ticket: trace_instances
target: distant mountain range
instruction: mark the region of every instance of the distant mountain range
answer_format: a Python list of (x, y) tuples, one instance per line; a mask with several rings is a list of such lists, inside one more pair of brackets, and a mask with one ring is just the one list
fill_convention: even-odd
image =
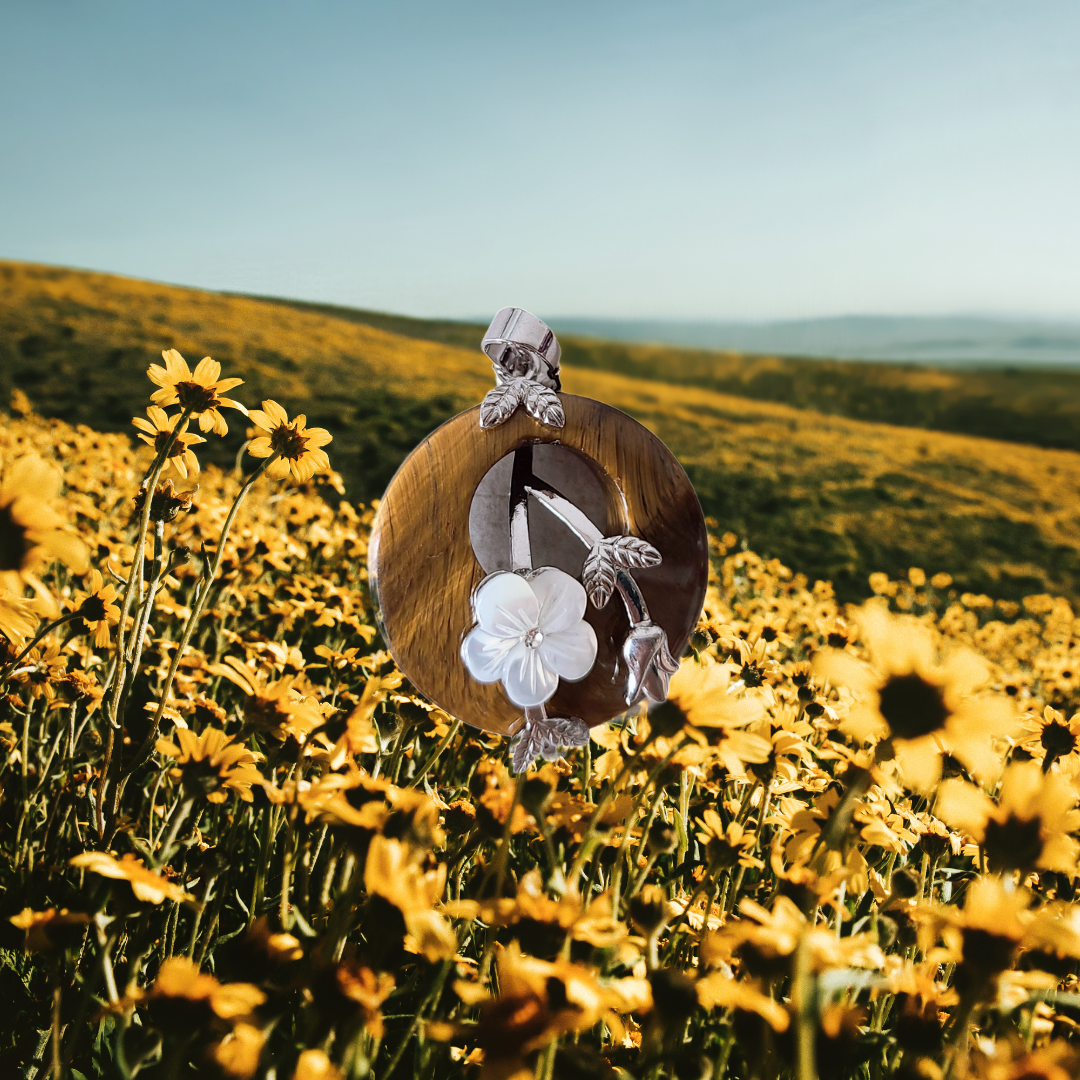
[(547, 319), (557, 332), (631, 342), (646, 342), (760, 354), (960, 365), (1020, 365), (1080, 367), (1080, 322), (1027, 319), (1001, 319), (975, 316), (903, 317), (869, 315), (768, 322), (725, 322), (604, 319), (573, 317)]

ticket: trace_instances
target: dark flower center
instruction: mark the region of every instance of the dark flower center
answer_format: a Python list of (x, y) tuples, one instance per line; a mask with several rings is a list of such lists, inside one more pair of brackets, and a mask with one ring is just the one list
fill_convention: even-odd
[(215, 766), (207, 759), (191, 759), (180, 765), (178, 770), (181, 774), (183, 786), (190, 791), (208, 794), (219, 789), (225, 777), (222, 770)]
[(282, 458), (293, 460), (299, 460), (307, 450), (307, 439), (291, 425), (279, 425), (271, 434), (271, 446), (273, 450), (278, 452)]
[(964, 928), (963, 933), (963, 941), (962, 952), (964, 965), (968, 968), (966, 976), (977, 984), (989, 976), (997, 974), (1009, 967), (1016, 948), (1016, 942), (1011, 938), (978, 928)]
[[(155, 453), (160, 453), (172, 436), (171, 430), (158, 431), (155, 437), (154, 447)], [(187, 450), (187, 446), (182, 435), (177, 437), (169, 453), (170, 458), (181, 457)]]
[(9, 507), (0, 508), (0, 571), (16, 571), (21, 569), (25, 559), (33, 546), (27, 538), (27, 529), (13, 520)]
[(215, 390), (192, 381), (174, 384), (180, 406), (185, 410), (190, 409), (194, 415), (215, 408), (219, 403)]
[(1041, 835), (1041, 821), (1038, 816), (1025, 821), (1011, 814), (1003, 823), (992, 819), (986, 825), (984, 846), (991, 868), (997, 871), (1029, 870), (1034, 867), (1042, 853), (1044, 845)]
[(915, 739), (942, 729), (949, 716), (941, 687), (929, 683), (915, 672), (904, 675), (891, 677), (880, 691), (879, 710), (889, 725), (893, 735), (905, 739)]
[(706, 855), (710, 868), (717, 869), (729, 869), (737, 865), (741, 854), (740, 849), (730, 844), (726, 839), (719, 837), (711, 837), (706, 847)]
[(846, 634), (835, 632), (827, 634), (827, 644), (834, 648), (844, 648), (848, 643), (848, 638)]
[(103, 600), (97, 595), (91, 595), (85, 599), (79, 609), (78, 613), (86, 622), (95, 622), (100, 621), (106, 618), (106, 606)]
[(1040, 742), (1046, 753), (1044, 768), (1048, 769), (1055, 759), (1068, 755), (1076, 748), (1076, 737), (1068, 726), (1055, 720), (1044, 725), (1040, 738)]
[(681, 730), (687, 721), (687, 716), (674, 701), (668, 700), (656, 706), (649, 711), (648, 717), (650, 729), (662, 737), (669, 738)]
[(765, 683), (765, 673), (763, 668), (753, 661), (749, 661), (743, 664), (740, 673), (740, 677), (744, 684), (748, 688), (754, 688), (759, 687)]

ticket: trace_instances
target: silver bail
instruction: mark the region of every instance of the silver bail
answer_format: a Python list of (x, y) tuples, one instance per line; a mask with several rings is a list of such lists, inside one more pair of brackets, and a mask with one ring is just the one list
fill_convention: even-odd
[(541, 383), (556, 391), (562, 389), (559, 376), (561, 348), (555, 335), (545, 323), (527, 311), (517, 307), (505, 307), (495, 315), (481, 342), (481, 348), (491, 360), (499, 383), (515, 378), (524, 378)]

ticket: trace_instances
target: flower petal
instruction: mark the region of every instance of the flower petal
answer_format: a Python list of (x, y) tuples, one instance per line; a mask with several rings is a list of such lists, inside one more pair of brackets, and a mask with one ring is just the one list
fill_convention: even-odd
[(516, 639), (538, 624), (539, 604), (530, 584), (520, 575), (507, 571), (499, 571), (482, 580), (472, 600), (477, 621), (485, 630), (498, 636)]
[(522, 641), (513, 646), (508, 656), (502, 681), (507, 695), (513, 703), (523, 708), (544, 704), (554, 693), (558, 685), (558, 675), (544, 665), (539, 649), (526, 646)]
[(248, 453), (250, 456), (262, 458), (268, 457), (273, 452), (270, 439), (266, 437), (259, 437), (252, 440), (248, 445)]
[(286, 411), (275, 401), (271, 399), (267, 399), (262, 401), (263, 409), (270, 418), (276, 424), (288, 424), (288, 417)]
[(503, 677), (507, 656), (517, 643), (516, 639), (509, 639), (496, 636), (477, 626), (472, 629), (462, 642), (461, 649), (461, 657), (471, 676), (480, 683), (491, 683), (499, 680)]
[(582, 679), (592, 670), (597, 654), (597, 640), (593, 627), (581, 619), (576, 625), (564, 630), (545, 633), (538, 650), (544, 665), (563, 679), (573, 682)]
[(272, 432), (277, 425), (276, 425), (264, 411), (255, 409), (249, 411), (248, 418), (255, 426), (264, 431), (268, 432)]
[(204, 357), (197, 365), (194, 372), (193, 381), (204, 386), (213, 386), (220, 376), (221, 370), (220, 363), (209, 357)]
[(562, 570), (554, 567), (545, 567), (528, 581), (540, 605), (539, 625), (544, 634), (566, 630), (580, 622), (586, 610), (587, 598), (584, 588), (578, 581)]

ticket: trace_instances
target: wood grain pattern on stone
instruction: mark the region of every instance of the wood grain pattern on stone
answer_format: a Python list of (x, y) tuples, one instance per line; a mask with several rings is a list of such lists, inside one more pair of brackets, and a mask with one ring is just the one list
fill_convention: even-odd
[[(384, 495), (373, 526), (369, 563), (383, 630), (396, 663), (423, 695), (452, 715), (476, 727), (506, 735), (520, 727), (521, 710), (509, 702), (500, 684), (481, 684), (472, 679), (460, 658), (461, 640), (474, 623), (470, 596), (486, 574), (471, 545), (469, 521), (474, 494), (490, 469), (506, 455), (526, 443), (559, 444), (593, 461), (604, 491), (606, 522), (596, 521), (605, 535), (628, 534), (644, 538), (662, 554), (661, 565), (633, 572), (655, 622), (665, 629), (674, 657), (683, 654), (701, 609), (707, 582), (707, 536), (699, 503), (685, 472), (660, 440), (626, 414), (591, 399), (560, 393), (566, 417), (565, 428), (546, 427), (520, 409), (500, 427), (480, 430), (478, 406), (451, 419), (419, 445), (401, 466)], [(620, 653), (629, 625), (624, 607), (615, 598), (600, 610), (589, 605), (585, 617), (595, 629), (599, 647), (594, 669), (581, 683), (562, 682), (547, 707), (550, 716), (577, 716), (592, 727), (625, 712), (626, 666)], [(534, 566), (545, 565), (543, 547), (534, 550)]]

